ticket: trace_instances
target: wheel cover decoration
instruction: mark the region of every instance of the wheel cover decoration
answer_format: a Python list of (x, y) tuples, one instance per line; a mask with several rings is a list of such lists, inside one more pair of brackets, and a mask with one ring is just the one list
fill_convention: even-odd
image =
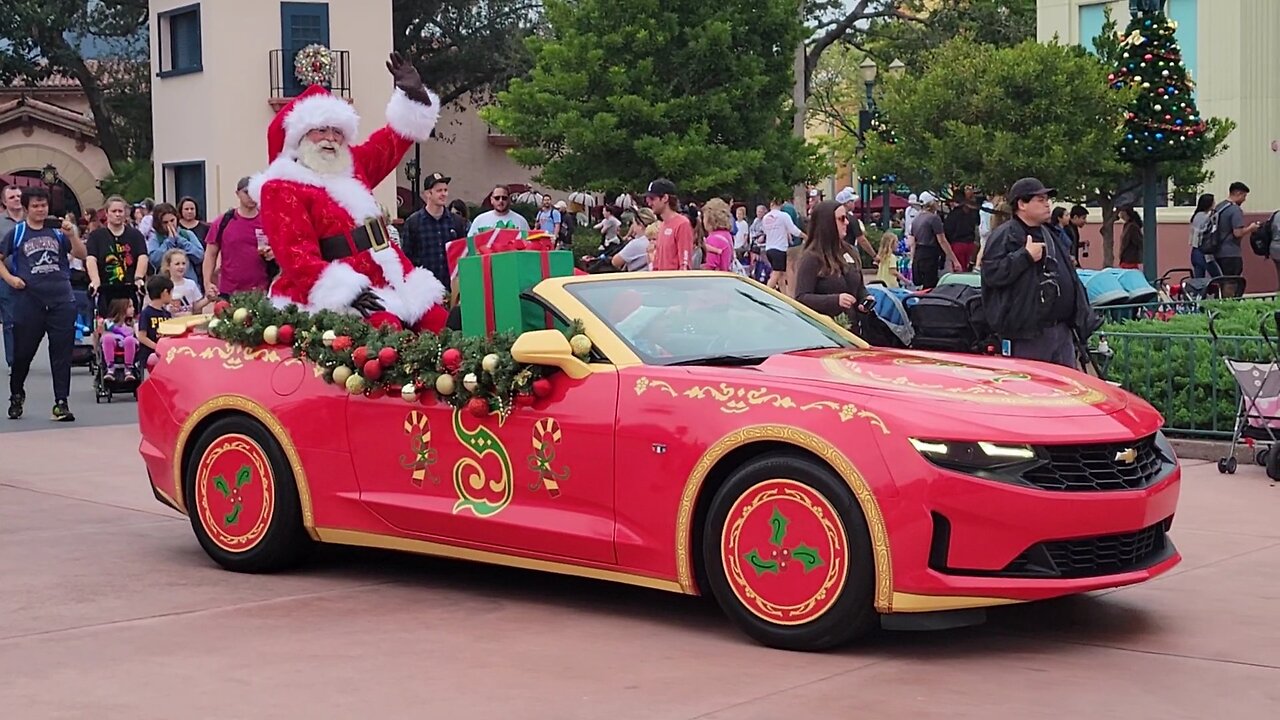
[(411, 482), (416, 488), (422, 488), (424, 480), (428, 479), (434, 484), (438, 484), (439, 480), (429, 469), (437, 462), (438, 454), (436, 450), (430, 447), (431, 441), (431, 430), (429, 420), (423, 412), (413, 411), (407, 415), (404, 424), (404, 432), (410, 436), (411, 456), (401, 455), (399, 461), (402, 468), (412, 471)]
[(742, 495), (732, 507), (722, 535), (722, 559), (729, 584), (744, 607), (760, 618), (774, 624), (795, 625), (813, 621), (826, 612), (840, 596), (847, 578), (848, 556), (843, 525), (835, 508), (818, 492), (806, 485), (791, 480), (775, 479), (757, 484)]
[(274, 476), (269, 462), (261, 446), (251, 438), (238, 434), (230, 434), (218, 438), (204, 453), (197, 467), (195, 483), (197, 509), (201, 524), (212, 541), (226, 551), (239, 553), (250, 550), (260, 542), (270, 524), (274, 508)]
[[(508, 506), (513, 497), (512, 466), (509, 453), (497, 435), (482, 425), (473, 430), (467, 430), (462, 422), (463, 410), (453, 409), (453, 429), (458, 440), (476, 458), (464, 457), (458, 460), (453, 468), (453, 480), (458, 499), (453, 509), (454, 515), (468, 510), (479, 517), (492, 517)], [(480, 462), (487, 454), (496, 457), (500, 464), (500, 472), (497, 478), (489, 478)], [(499, 413), (499, 426), (504, 421)]]
[(527, 467), (537, 474), (537, 478), (530, 486), (530, 490), (537, 491), (545, 487), (552, 499), (560, 496), (560, 483), (570, 478), (570, 468), (564, 467), (561, 471), (553, 468), (556, 455), (555, 446), (562, 442), (562, 430), (554, 418), (541, 418), (534, 424), (532, 436), (532, 454), (527, 457)]

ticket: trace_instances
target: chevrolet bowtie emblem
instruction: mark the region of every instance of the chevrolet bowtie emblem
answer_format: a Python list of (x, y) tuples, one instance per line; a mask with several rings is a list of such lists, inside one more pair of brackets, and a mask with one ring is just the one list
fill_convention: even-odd
[(1136, 462), (1138, 453), (1136, 449), (1132, 448), (1128, 448), (1124, 450), (1117, 452), (1115, 456), (1115, 462), (1131, 465)]

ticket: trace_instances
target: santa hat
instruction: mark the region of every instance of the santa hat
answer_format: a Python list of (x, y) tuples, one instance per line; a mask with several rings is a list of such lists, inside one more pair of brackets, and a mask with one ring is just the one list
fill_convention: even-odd
[(313, 129), (324, 127), (334, 127), (342, 130), (348, 142), (353, 141), (358, 132), (359, 116), (349, 102), (333, 95), (329, 90), (319, 85), (312, 85), (282, 108), (268, 127), (268, 151), (269, 161), (274, 161), (282, 154), (293, 156), (306, 134)]

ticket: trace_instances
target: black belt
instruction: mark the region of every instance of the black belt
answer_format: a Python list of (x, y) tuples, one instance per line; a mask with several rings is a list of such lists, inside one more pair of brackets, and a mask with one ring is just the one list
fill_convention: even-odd
[(388, 247), (391, 241), (385, 222), (379, 218), (364, 223), (343, 234), (319, 239), (320, 254), (324, 260), (329, 261), (350, 257), (366, 250), (378, 251)]

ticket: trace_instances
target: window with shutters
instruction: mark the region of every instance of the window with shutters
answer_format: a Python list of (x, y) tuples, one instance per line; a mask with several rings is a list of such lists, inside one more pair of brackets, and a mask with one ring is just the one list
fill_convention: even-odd
[(201, 25), (200, 8), (198, 3), (156, 14), (158, 31), (157, 37), (160, 65), (158, 76), (162, 78), (202, 71)]

